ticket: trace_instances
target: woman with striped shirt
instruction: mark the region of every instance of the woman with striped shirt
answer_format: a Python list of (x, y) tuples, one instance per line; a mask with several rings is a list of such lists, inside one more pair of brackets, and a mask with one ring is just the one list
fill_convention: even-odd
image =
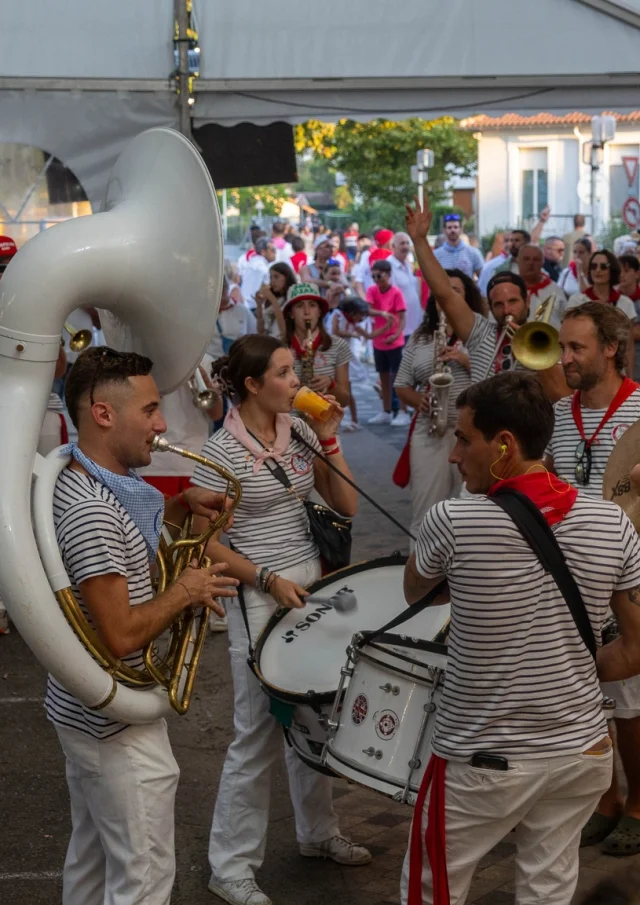
[[(431, 396), (429, 379), (434, 372), (434, 339), (437, 329), (440, 310), (433, 294), (428, 301), (422, 324), (408, 340), (394, 385), (398, 398), (416, 411), (410, 435), (410, 485), (413, 513), (411, 531), (415, 536), (426, 513), (431, 506), (442, 500), (458, 496), (462, 483), (458, 470), (447, 460), (455, 442), (456, 398), (471, 383), (469, 355), (451, 327), (447, 326), (447, 347), (440, 359), (451, 369), (453, 378), (448, 397), (448, 416), (446, 433), (442, 436), (431, 432)], [(463, 297), (471, 311), (484, 316), (484, 302), (474, 281), (459, 269), (446, 270), (452, 291)]]
[[(350, 399), (349, 366), (351, 352), (346, 340), (328, 334), (323, 321), (329, 310), (328, 302), (319, 294), (317, 286), (311, 283), (299, 283), (290, 288), (282, 310), (285, 319), (286, 331), (286, 341), (294, 357), (294, 371), (298, 377), (302, 379), (303, 369), (303, 362), (309, 354), (313, 360), (313, 378), (310, 382), (310, 388), (320, 393), (332, 393), (341, 405), (347, 405)], [(309, 340), (312, 344), (312, 349), (308, 348)]]
[[(344, 412), (340, 407), (328, 422), (304, 421), (288, 416), (299, 384), (290, 350), (274, 337), (249, 335), (233, 343), (228, 357), (214, 363), (213, 369), (235, 400), (223, 426), (206, 444), (202, 454), (234, 474), (242, 484), (243, 495), (227, 533), (232, 550), (217, 542), (210, 544), (211, 558), (228, 562), (227, 572), (242, 583), (242, 592), (250, 639), (239, 606), (228, 608), (230, 651), (235, 701), (235, 738), (227, 753), (214, 812), (209, 851), (212, 875), (209, 889), (232, 905), (270, 905), (253, 876), (263, 862), (269, 814), (270, 773), (282, 746), (282, 728), (269, 711), (269, 701), (247, 663), (250, 641), (254, 643), (277, 607), (303, 608), (307, 586), (321, 576), (320, 560), (303, 502), (314, 488), (332, 508), (349, 517), (356, 512), (356, 493), (316, 455), (321, 451), (347, 476), (351, 475), (335, 435)], [(370, 853), (341, 836), (332, 806), (331, 780), (308, 767), (286, 746), (285, 753), (300, 850), (305, 857), (329, 858), (344, 864), (362, 864), (370, 862)], [(193, 484), (222, 489), (227, 485), (220, 476), (198, 466), (193, 474)], [(277, 476), (279, 472), (287, 478), (295, 493), (291, 493)]]

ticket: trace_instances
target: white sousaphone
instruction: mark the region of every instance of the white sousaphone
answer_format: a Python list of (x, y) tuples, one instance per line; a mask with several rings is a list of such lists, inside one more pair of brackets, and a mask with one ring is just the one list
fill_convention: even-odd
[(157, 686), (142, 689), (120, 684), (91, 657), (68, 623), (53, 594), (71, 586), (57, 547), (52, 514), (52, 495), (57, 475), (66, 462), (53, 454), (45, 460), (35, 453), (54, 375), (62, 328), (70, 312), (80, 306), (95, 306), (108, 311), (103, 324), (108, 343), (121, 351), (136, 351), (154, 360), (153, 375), (162, 394), (174, 391), (193, 374), (214, 331), (223, 280), (223, 248), (220, 218), (214, 186), (200, 155), (186, 138), (170, 129), (152, 129), (133, 139), (117, 160), (108, 183), (102, 213), (61, 223), (30, 240), (13, 259), (0, 282), (0, 471), (0, 594), (16, 627), (39, 661), (65, 688), (90, 708), (99, 708), (107, 717), (129, 723), (148, 723), (170, 712), (166, 690)]

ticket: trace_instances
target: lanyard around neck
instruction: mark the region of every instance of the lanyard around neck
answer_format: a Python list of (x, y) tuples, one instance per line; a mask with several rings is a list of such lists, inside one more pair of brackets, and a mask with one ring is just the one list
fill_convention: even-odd
[(580, 401), (580, 391), (576, 391), (573, 396), (571, 405), (571, 409), (574, 421), (582, 440), (586, 441), (587, 447), (591, 447), (600, 431), (627, 399), (640, 385), (625, 376), (619, 389), (611, 402), (598, 426), (593, 434), (588, 440), (585, 436)]

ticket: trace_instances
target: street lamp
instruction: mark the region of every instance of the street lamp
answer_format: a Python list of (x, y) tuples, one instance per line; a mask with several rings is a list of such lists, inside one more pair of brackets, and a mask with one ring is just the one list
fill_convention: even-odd
[(265, 206), (261, 199), (258, 199), (255, 204), (255, 208), (257, 212), (257, 217), (258, 221), (262, 224), (262, 213), (265, 207)]
[(428, 171), (434, 164), (434, 152), (430, 149), (423, 149), (418, 151), (416, 156), (417, 164), (411, 167), (411, 181), (418, 184), (418, 195), (421, 208), (424, 208), (424, 190), (425, 178)]
[(596, 115), (591, 118), (592, 132), (592, 138), (589, 155), (589, 164), (591, 169), (590, 180), (590, 201), (592, 217), (592, 234), (596, 236), (599, 226), (599, 219), (597, 205), (597, 175), (604, 158), (604, 145), (615, 137), (616, 123), (615, 117), (610, 115)]

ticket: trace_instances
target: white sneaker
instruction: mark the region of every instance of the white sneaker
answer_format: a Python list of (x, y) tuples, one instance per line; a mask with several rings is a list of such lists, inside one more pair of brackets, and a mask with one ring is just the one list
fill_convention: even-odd
[(358, 866), (370, 863), (372, 859), (371, 853), (365, 848), (340, 835), (337, 835), (317, 845), (300, 845), (300, 853), (306, 857), (329, 859), (344, 865)]
[(213, 611), (210, 611), (209, 616), (209, 630), (214, 633), (221, 633), (228, 630), (228, 621), (226, 616), (221, 617)]
[(368, 424), (379, 425), (388, 425), (392, 423), (392, 417), (391, 413), (382, 411), (372, 418), (368, 419)]
[(407, 412), (403, 411), (399, 411), (393, 419), (391, 423), (393, 427), (405, 427), (409, 425), (411, 421), (411, 417)]
[(212, 876), (209, 882), (208, 887), (211, 892), (231, 905), (272, 905), (271, 900), (262, 892), (253, 878), (248, 878), (240, 880), (222, 881), (218, 881)]

